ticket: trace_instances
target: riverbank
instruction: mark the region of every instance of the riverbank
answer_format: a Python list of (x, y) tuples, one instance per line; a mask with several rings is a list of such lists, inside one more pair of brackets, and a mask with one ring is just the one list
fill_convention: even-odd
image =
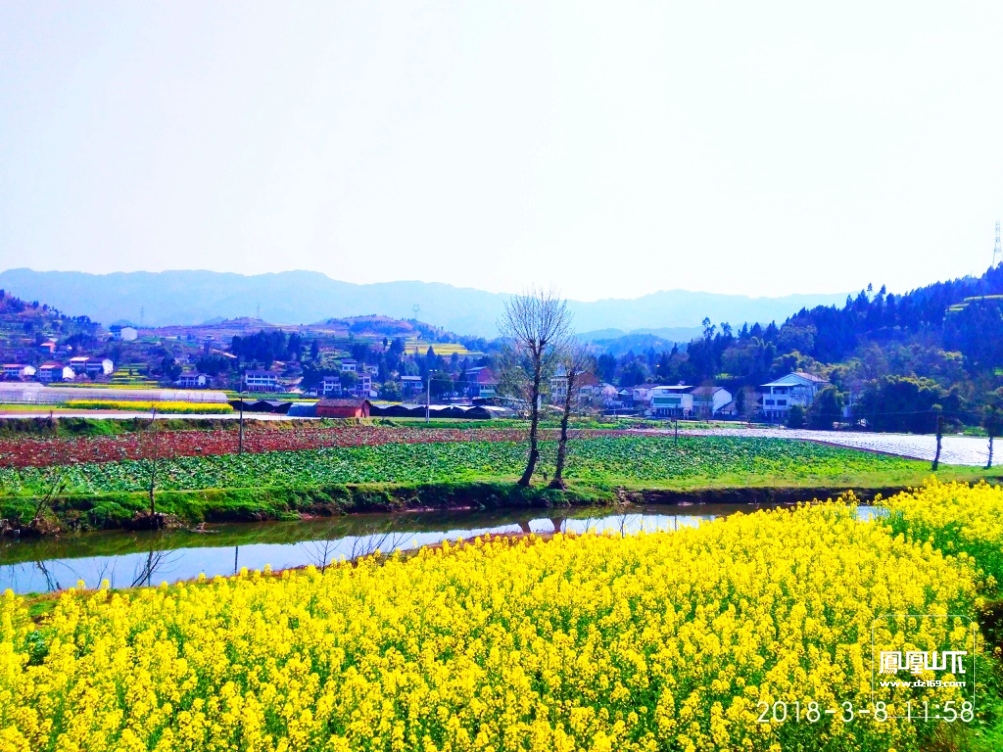
[[(771, 482), (761, 478), (755, 483), (671, 488), (573, 483), (562, 491), (539, 484), (526, 488), (516, 485), (514, 478), (500, 481), (445, 482), (424, 484), (339, 484), (299, 488), (277, 487), (235, 488), (215, 488), (186, 491), (161, 491), (156, 493), (156, 512), (166, 515), (174, 524), (191, 526), (201, 523), (275, 521), (379, 512), (491, 510), (593, 506), (644, 505), (772, 505), (836, 498), (851, 491), (863, 502), (922, 485), (929, 472), (906, 476), (861, 476), (852, 483), (815, 484)], [(53, 499), (49, 513), (53, 531), (129, 529), (149, 507), (149, 495), (141, 491), (95, 494), (69, 494)], [(34, 514), (38, 498), (23, 497), (0, 499), (0, 519), (28, 521)], [(975, 481), (988, 478), (984, 473), (972, 473), (966, 468), (944, 468), (937, 476), (943, 480)], [(988, 479), (999, 483), (1003, 478), (996, 477)]]
[[(19, 528), (34, 518), (41, 499), (53, 530), (126, 527), (150, 509), (149, 490), (153, 480), (157, 511), (183, 523), (291, 519), (309, 515), (328, 516), (360, 512), (417, 509), (481, 509), (632, 503), (765, 503), (826, 498), (850, 490), (865, 495), (919, 486), (931, 475), (930, 463), (864, 451), (780, 438), (691, 436), (675, 438), (648, 434), (579, 436), (569, 447), (565, 491), (546, 488), (555, 471), (556, 441), (542, 441), (540, 461), (532, 488), (515, 485), (525, 463), (526, 445), (504, 433), (464, 432), (472, 441), (439, 430), (433, 438), (398, 434), (395, 442), (301, 450), (78, 462), (0, 468), (0, 518)], [(942, 464), (939, 479), (1000, 482), (1000, 471)], [(339, 437), (342, 441), (384, 441), (386, 436), (366, 430)], [(21, 441), (27, 463), (47, 460)], [(150, 445), (126, 443), (124, 448), (149, 453)], [(196, 432), (185, 432), (186, 441), (197, 441)]]

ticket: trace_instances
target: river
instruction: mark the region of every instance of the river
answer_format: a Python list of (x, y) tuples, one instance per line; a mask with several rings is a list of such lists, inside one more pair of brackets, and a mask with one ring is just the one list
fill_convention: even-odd
[[(670, 531), (740, 512), (750, 512), (763, 507), (748, 505), (647, 506), (582, 508), (369, 514), (284, 522), (240, 523), (206, 525), (204, 531), (172, 530), (157, 532), (90, 532), (39, 539), (0, 539), (0, 592), (10, 588), (17, 593), (42, 593), (65, 589), (83, 581), (86, 587), (96, 587), (105, 579), (115, 588), (158, 585), (205, 576), (231, 575), (244, 568), (257, 571), (268, 565), (274, 570), (313, 565), (320, 567), (380, 551), (385, 553), (489, 534), (575, 532), (610, 532), (623, 535), (646, 531)], [(874, 507), (860, 506), (858, 515), (869, 519), (875, 512)]]

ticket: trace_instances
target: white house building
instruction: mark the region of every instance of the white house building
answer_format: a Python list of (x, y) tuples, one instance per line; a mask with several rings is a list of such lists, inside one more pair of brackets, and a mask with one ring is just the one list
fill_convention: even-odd
[(664, 385), (653, 387), (651, 391), (650, 406), (648, 414), (654, 417), (681, 418), (690, 416), (693, 411), (694, 402), (693, 391), (694, 387), (686, 385), (679, 385), (673, 386)]
[(194, 372), (186, 372), (181, 374), (175, 383), (179, 388), (192, 389), (204, 388), (210, 385), (210, 377), (205, 374)]
[(272, 371), (256, 370), (249, 370), (245, 372), (244, 383), (247, 390), (252, 391), (277, 391), (278, 387), (278, 374)]
[(322, 397), (341, 397), (342, 393), (342, 387), (340, 377), (333, 375), (328, 375), (323, 378), (320, 389)]
[(16, 380), (29, 379), (35, 376), (37, 371), (35, 367), (27, 364), (3, 364), (3, 378), (9, 380)]
[(75, 377), (75, 372), (71, 367), (56, 363), (45, 363), (38, 368), (37, 373), (37, 380), (42, 383), (49, 383), (67, 381), (73, 381)]
[[(557, 405), (563, 405), (567, 397), (568, 385), (568, 378), (566, 370), (563, 365), (559, 365), (550, 379), (550, 403)], [(592, 397), (591, 390), (599, 384), (598, 380), (593, 374), (586, 372), (580, 372), (576, 378), (577, 396), (577, 404), (581, 404), (586, 398), (585, 390), (588, 389), (588, 397)]]
[(341, 361), (340, 368), (342, 372), (356, 372), (358, 364), (356, 360), (352, 359), (346, 359)]
[(632, 402), (635, 406), (645, 406), (650, 405), (653, 397), (654, 390), (658, 385), (651, 383), (645, 383), (630, 388), (630, 395)]
[(420, 376), (409, 375), (405, 375), (400, 377), (402, 395), (405, 399), (420, 394), (424, 391), (424, 385)]
[(717, 386), (704, 386), (693, 389), (691, 393), (693, 398), (693, 410), (696, 417), (712, 418), (733, 401), (733, 396), (729, 390)]
[(125, 341), (135, 341), (138, 336), (138, 330), (135, 328), (130, 326), (112, 325), (109, 330), (111, 333), (113, 339)]
[(817, 376), (802, 372), (792, 372), (786, 376), (761, 386), (763, 414), (768, 421), (774, 422), (785, 421), (792, 405), (799, 405), (806, 408), (813, 402), (816, 396), (830, 382)]
[(86, 374), (91, 377), (95, 377), (105, 375), (110, 375), (114, 370), (114, 365), (112, 359), (86, 356), (77, 356), (69, 359), (69, 366), (78, 374)]
[(355, 388), (355, 393), (357, 397), (368, 399), (371, 397), (372, 385), (372, 379), (370, 374), (364, 372), (358, 374), (358, 381)]

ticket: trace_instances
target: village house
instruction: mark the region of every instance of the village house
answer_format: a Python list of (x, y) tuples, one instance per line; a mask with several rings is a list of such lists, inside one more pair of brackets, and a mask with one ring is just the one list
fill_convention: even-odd
[(25, 364), (3, 364), (3, 377), (7, 380), (23, 380), (32, 378), (36, 375), (37, 369), (33, 366)]
[(802, 372), (792, 372), (786, 376), (761, 386), (762, 409), (765, 419), (771, 422), (779, 422), (786, 421), (791, 406), (796, 405), (806, 408), (811, 405), (819, 391), (828, 385), (828, 381), (817, 376)]
[(489, 399), (495, 397), (497, 393), (498, 381), (490, 369), (484, 366), (467, 369), (465, 372), (467, 387), (467, 396), (473, 399)]
[(48, 340), (38, 345), (39, 349), (45, 352), (51, 356), (55, 353), (57, 346), (56, 340)]
[(402, 397), (405, 399), (413, 398), (421, 394), (424, 388), (422, 380), (420, 376), (405, 375), (400, 377)]
[(205, 388), (210, 385), (210, 378), (208, 375), (192, 371), (194, 372), (183, 372), (175, 382), (178, 387), (188, 389), (196, 389)]
[(372, 378), (370, 374), (362, 372), (358, 374), (358, 381), (355, 387), (355, 394), (360, 397), (367, 398), (371, 397), (372, 387)]
[(368, 399), (356, 399), (348, 398), (344, 399), (324, 398), (317, 403), (316, 410), (317, 417), (336, 418), (368, 418), (370, 414), (371, 404)]
[(343, 372), (350, 372), (355, 373), (358, 369), (358, 362), (353, 359), (345, 359), (340, 362), (340, 370)]
[(37, 370), (37, 380), (42, 383), (53, 383), (58, 382), (73, 381), (76, 374), (72, 368), (58, 363), (44, 363)]
[(702, 418), (712, 418), (720, 414), (734, 400), (731, 392), (719, 386), (703, 386), (692, 389), (693, 403), (693, 409), (695, 416)]
[(320, 387), (320, 394), (325, 397), (340, 397), (342, 393), (342, 387), (340, 377), (335, 375), (328, 375), (323, 378)]
[(249, 391), (278, 391), (278, 375), (275, 371), (257, 370), (249, 370), (245, 372), (244, 381), (245, 388)]
[(683, 418), (688, 417), (693, 413), (694, 399), (692, 386), (682, 385), (670, 386), (666, 384), (652, 387), (651, 394), (649, 414), (654, 417), (671, 418)]
[[(550, 379), (550, 400), (553, 405), (564, 405), (567, 395), (568, 385), (567, 372), (562, 364), (556, 370), (554, 374)], [(599, 385), (599, 379), (590, 373), (580, 373), (577, 380), (578, 394), (576, 402), (580, 404), (586, 395), (591, 396), (591, 390)]]
[(138, 336), (138, 330), (132, 326), (112, 325), (109, 329), (113, 340), (130, 341), (135, 341)]
[(69, 366), (78, 374), (85, 374), (92, 378), (111, 374), (114, 370), (114, 365), (112, 359), (84, 356), (76, 356), (69, 359)]
[(659, 385), (652, 383), (644, 383), (630, 388), (631, 396), (631, 401), (633, 405), (640, 407), (650, 406), (652, 399), (654, 389)]

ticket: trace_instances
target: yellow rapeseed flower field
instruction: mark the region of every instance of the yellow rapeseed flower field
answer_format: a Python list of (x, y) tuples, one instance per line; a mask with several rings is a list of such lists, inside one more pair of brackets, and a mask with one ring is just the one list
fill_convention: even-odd
[[(0, 750), (102, 751), (107, 750), (422, 750), (558, 750), (912, 750), (927, 726), (861, 716), (850, 722), (825, 712), (800, 721), (762, 722), (763, 710), (782, 700), (806, 713), (850, 702), (859, 709), (871, 702), (871, 626), (877, 615), (970, 613), (977, 596), (973, 563), (891, 535), (886, 525), (860, 522), (849, 505), (827, 504), (793, 510), (738, 515), (674, 533), (486, 540), (422, 551), (409, 559), (373, 557), (321, 571), (246, 573), (234, 578), (127, 591), (67, 592), (41, 624), (32, 623), (23, 599), (8, 592), (0, 600)], [(943, 649), (958, 625), (936, 620), (913, 640), (919, 650)], [(956, 689), (939, 689), (927, 699), (957, 700)]]
[(909, 539), (928, 542), (948, 553), (965, 554), (974, 557), (990, 591), (1003, 581), (1003, 487), (990, 485), (983, 481), (973, 485), (961, 483), (941, 483), (931, 478), (924, 486), (911, 492), (898, 494), (880, 503), (891, 511), (887, 522), (895, 533), (905, 533)]

